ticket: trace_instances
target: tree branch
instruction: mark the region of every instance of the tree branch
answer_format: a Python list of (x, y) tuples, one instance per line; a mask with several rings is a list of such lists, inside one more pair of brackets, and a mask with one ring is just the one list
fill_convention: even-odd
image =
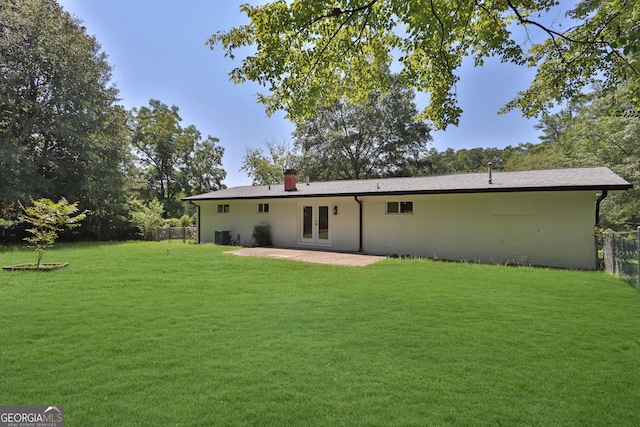
[(444, 24), (436, 12), (433, 0), (430, 0), (431, 11), (433, 15), (437, 20), (439, 24), (441, 29), (441, 33), (439, 50), (446, 64), (449, 71), (451, 71), (451, 66), (448, 59), (444, 54), (444, 49), (443, 49), (445, 33), (445, 28)]
[(363, 24), (360, 30), (359, 34), (357, 38), (354, 42), (354, 45), (356, 45), (360, 43), (361, 39), (369, 20), (371, 13), (371, 9), (370, 7), (367, 11), (367, 14)]
[[(346, 10), (344, 11), (339, 8), (333, 8), (328, 14), (314, 20), (306, 26), (308, 26), (321, 19), (331, 17), (336, 17), (346, 13), (348, 16), (338, 27), (331, 36), (317, 55), (307, 75), (307, 80), (314, 70), (325, 52), (339, 33), (354, 16), (354, 15), (363, 10), (369, 9), (379, 0), (372, 0), (364, 6), (357, 8)], [(360, 34), (364, 31), (364, 27), (363, 27)]]
[(608, 20), (602, 23), (595, 35), (593, 40), (580, 40), (567, 36), (567, 31), (561, 33), (545, 26), (536, 21), (531, 20), (523, 17), (515, 5), (509, 0), (507, 2), (508, 6), (515, 14), (519, 22), (523, 25), (533, 25), (541, 29), (549, 35), (563, 63), (571, 63), (575, 61), (584, 54), (584, 52), (576, 58), (569, 62), (566, 62), (563, 53), (563, 49), (557, 44), (556, 39), (562, 39), (573, 44), (593, 46), (603, 45), (610, 49), (610, 53), (625, 63), (630, 70), (636, 75), (640, 75), (640, 71), (635, 68), (625, 57), (612, 47), (610, 42), (603, 40), (599, 41), (598, 39), (602, 33), (614, 19), (620, 15), (620, 12), (613, 13)]
[(367, 4), (358, 8), (343, 10), (340, 8), (332, 8), (327, 14), (317, 17), (301, 26), (289, 40), (298, 36), (304, 30), (322, 19), (338, 17), (339, 16), (346, 13), (352, 15), (366, 9), (370, 9), (378, 0), (372, 0)]

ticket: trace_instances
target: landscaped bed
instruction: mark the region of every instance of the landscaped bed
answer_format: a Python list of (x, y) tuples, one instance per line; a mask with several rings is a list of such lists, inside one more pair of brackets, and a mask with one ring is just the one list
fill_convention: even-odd
[[(44, 275), (0, 272), (0, 367), (0, 401), (4, 405), (63, 405), (67, 425), (185, 425), (640, 425), (640, 412), (635, 409), (640, 398), (640, 292), (604, 273), (388, 259), (366, 267), (344, 267), (222, 254), (228, 247), (171, 243), (166, 242), (59, 245), (46, 254), (52, 258), (68, 260), (74, 266)], [(32, 249), (0, 249), (1, 265), (21, 263)]]
[(66, 267), (70, 264), (68, 263), (45, 263), (37, 264), (21, 264), (6, 266), (2, 266), (3, 270), (8, 271), (51, 271)]

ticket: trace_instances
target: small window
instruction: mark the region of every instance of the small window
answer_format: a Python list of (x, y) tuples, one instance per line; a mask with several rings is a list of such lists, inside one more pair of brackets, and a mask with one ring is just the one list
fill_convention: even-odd
[(227, 204), (219, 204), (218, 207), (218, 213), (228, 213), (229, 211), (229, 205)]
[(259, 203), (258, 206), (258, 213), (268, 213), (269, 211), (269, 204), (267, 203)]
[(400, 202), (400, 213), (413, 213), (413, 202)]
[(413, 213), (413, 202), (409, 201), (405, 202), (387, 202), (387, 214), (396, 214), (398, 213), (403, 214), (409, 214)]

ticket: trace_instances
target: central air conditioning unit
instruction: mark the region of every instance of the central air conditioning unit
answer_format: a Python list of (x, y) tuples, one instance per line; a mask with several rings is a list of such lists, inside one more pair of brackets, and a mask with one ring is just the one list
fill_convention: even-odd
[(230, 245), (231, 237), (231, 231), (220, 230), (216, 230), (214, 236), (214, 243), (218, 245)]

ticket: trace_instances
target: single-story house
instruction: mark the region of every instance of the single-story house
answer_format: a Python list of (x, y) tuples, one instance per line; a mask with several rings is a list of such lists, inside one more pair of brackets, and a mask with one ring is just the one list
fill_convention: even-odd
[(229, 238), (250, 247), (254, 225), (265, 224), (270, 226), (274, 246), (376, 254), (417, 256), (449, 260), (463, 260), (486, 263), (520, 264), (592, 270), (597, 268), (597, 252), (593, 227), (598, 223), (600, 203), (609, 193), (629, 190), (633, 186), (606, 167), (578, 168), (509, 172), (493, 172), (490, 166), (487, 172), (439, 176), (320, 182), (299, 181), (294, 170), (285, 171), (285, 185), (240, 186), (184, 198), (196, 206), (198, 215), (197, 242), (228, 243)]

